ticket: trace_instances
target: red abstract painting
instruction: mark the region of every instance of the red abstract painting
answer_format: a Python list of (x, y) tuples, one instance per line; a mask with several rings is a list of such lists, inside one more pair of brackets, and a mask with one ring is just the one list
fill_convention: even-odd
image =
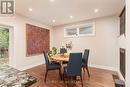
[(41, 54), (44, 52), (42, 51), (49, 51), (50, 45), (50, 31), (47, 29), (36, 26), (30, 24), (26, 24), (26, 31), (27, 45), (27, 49), (26, 53), (27, 51), (27, 56), (29, 56)]

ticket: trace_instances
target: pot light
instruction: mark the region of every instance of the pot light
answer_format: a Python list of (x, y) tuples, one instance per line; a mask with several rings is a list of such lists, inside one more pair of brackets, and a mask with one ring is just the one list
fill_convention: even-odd
[(53, 23), (57, 22), (55, 21), (57, 20), (52, 20)]
[(70, 19), (74, 18), (72, 17), (74, 16), (70, 16)]
[(94, 12), (97, 13), (99, 12), (99, 9), (94, 9)]
[(54, 2), (56, 0), (50, 0), (50, 2)]
[(27, 9), (31, 12), (32, 10), (32, 8)]

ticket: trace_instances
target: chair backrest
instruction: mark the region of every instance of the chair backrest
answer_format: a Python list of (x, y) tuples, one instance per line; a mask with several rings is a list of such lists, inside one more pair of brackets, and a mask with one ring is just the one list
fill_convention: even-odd
[(88, 64), (88, 60), (89, 54), (89, 49), (85, 49), (83, 56), (83, 61), (87, 67)]
[(70, 76), (80, 76), (81, 75), (82, 67), (82, 53), (70, 53), (69, 57), (69, 61), (67, 67), (67, 74)]
[(60, 54), (62, 54), (67, 53), (67, 49), (63, 48), (60, 48)]
[(47, 52), (43, 51), (44, 56), (46, 64), (46, 66), (47, 68), (49, 64), (50, 64)]

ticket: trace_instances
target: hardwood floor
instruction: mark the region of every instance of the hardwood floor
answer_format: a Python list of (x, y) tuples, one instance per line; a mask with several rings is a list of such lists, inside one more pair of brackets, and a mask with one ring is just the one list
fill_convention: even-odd
[[(84, 73), (83, 71), (83, 81), (84, 81), (83, 83), (84, 87), (114, 87), (114, 83), (113, 79), (112, 74), (116, 74), (116, 72), (106, 70), (94, 68), (90, 67), (92, 68), (89, 68), (90, 72), (90, 79), (89, 77), (88, 79), (87, 72)], [(59, 75), (58, 70), (54, 71), (49, 71), (48, 74), (46, 83), (44, 82), (45, 70), (46, 70), (45, 65), (41, 65), (27, 70), (24, 71), (32, 75), (37, 78), (37, 82), (30, 87), (67, 87), (67, 84), (63, 81), (61, 81)], [(70, 84), (69, 83), (70, 87), (81, 87), (80, 80), (73, 83), (74, 84)]]

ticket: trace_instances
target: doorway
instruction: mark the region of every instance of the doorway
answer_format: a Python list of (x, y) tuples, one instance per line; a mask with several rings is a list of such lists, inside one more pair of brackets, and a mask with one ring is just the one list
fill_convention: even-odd
[(13, 26), (0, 24), (0, 34), (1, 32), (0, 41), (0, 64), (6, 64), (14, 66), (15, 65), (15, 61), (13, 55), (14, 51), (13, 46), (14, 42), (13, 44), (14, 35), (13, 32), (14, 32), (13, 28), (14, 30)]
[(9, 62), (9, 29), (4, 27), (1, 27), (0, 25), (0, 64), (8, 64)]

